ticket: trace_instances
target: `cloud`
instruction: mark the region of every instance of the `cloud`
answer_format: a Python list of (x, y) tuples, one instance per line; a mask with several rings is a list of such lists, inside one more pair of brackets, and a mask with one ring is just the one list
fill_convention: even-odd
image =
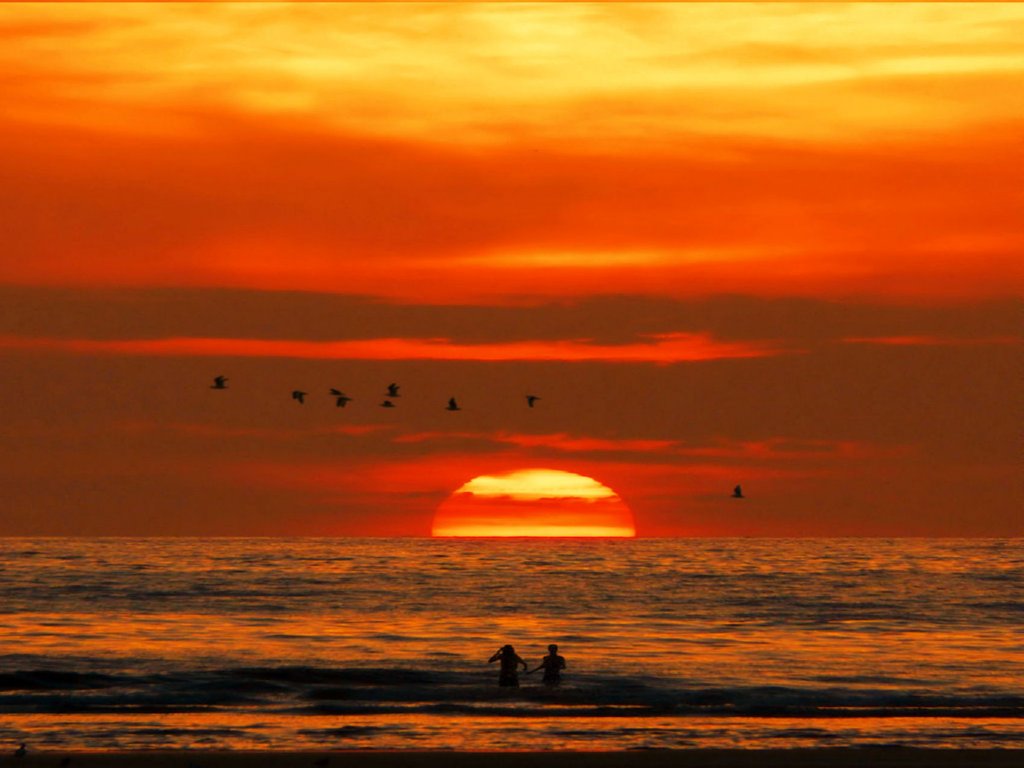
[(0, 337), (0, 348), (95, 354), (159, 356), (242, 357), (268, 357), (347, 360), (528, 361), (647, 363), (663, 364), (721, 359), (761, 357), (782, 354), (786, 351), (773, 342), (720, 342), (705, 334), (678, 334), (658, 334), (647, 340), (630, 344), (604, 345), (581, 340), (569, 341), (531, 341), (485, 344), (455, 344), (446, 339), (396, 338), (332, 341), (188, 338), (133, 340), (112, 340)]
[(749, 462), (780, 464), (795, 460), (828, 462), (901, 457), (914, 452), (909, 445), (881, 445), (865, 441), (814, 439), (796, 439), (785, 437), (774, 437), (757, 440), (736, 440), (720, 438), (701, 443), (696, 441), (618, 437), (613, 438), (580, 434), (552, 433), (470, 432), (453, 430), (433, 432), (406, 432), (392, 436), (392, 442), (413, 444), (434, 443), (463, 446), (470, 441), (482, 447), (508, 445), (530, 450), (580, 455), (609, 453), (624, 454), (645, 454), (661, 461), (677, 461), (681, 464), (692, 463), (696, 460), (715, 459), (726, 463)]
[(724, 295), (682, 300), (638, 295), (603, 295), (495, 305), (483, 303), (440, 305), (424, 299), (414, 303), (380, 301), (362, 296), (324, 293), (222, 289), (56, 288), (0, 285), (0, 301), (7, 311), (0, 315), (0, 336), (106, 340), (197, 338), (327, 341), (422, 337), (447, 339), (458, 345), (585, 339), (604, 345), (632, 344), (670, 333), (708, 334), (721, 342), (777, 339), (792, 347), (815, 347), (845, 339), (898, 337), (992, 339), (1015, 335), (1024, 303), (1019, 298), (999, 301), (902, 303), (875, 300), (862, 302)]
[(729, 138), (640, 153), (630, 149), (585, 153), (568, 144), (501, 146), (484, 152), (405, 141), (316, 134), (301, 126), (210, 118), (206, 132), (187, 138), (126, 137), (0, 124), (0, 135), (8, 149), (0, 163), (8, 182), (0, 192), (0, 223), (8, 235), (0, 266), (0, 282), (25, 285), (234, 287), (342, 292), (436, 303), (539, 297), (559, 298), (616, 292), (684, 297), (728, 293), (757, 295), (932, 297), (1007, 296), (1024, 283), (1018, 252), (1024, 241), (1017, 226), (1023, 162), (1019, 123), (987, 126), (979, 133), (950, 134), (924, 142), (890, 140), (867, 147), (814, 146), (787, 140)]
[(612, 439), (581, 435), (574, 436), (563, 433), (547, 434), (515, 434), (499, 433), (491, 436), (491, 440), (527, 448), (545, 448), (574, 453), (603, 452), (622, 452), (655, 453), (663, 452), (675, 445), (675, 441), (665, 440), (653, 440), (622, 438)]
[[(921, 134), (1016, 114), (1012, 99), (989, 99), (990, 89), (976, 87), (1002, 75), (1009, 84), (1024, 66), (1017, 40), (1022, 13), (1011, 5), (957, 7), (955, 15), (909, 4), (881, 9), (844, 5), (793, 9), (771, 5), (701, 7), (695, 4), (375, 5), (258, 4), (237, 7), (123, 4), (84, 8), (18, 7), (7, 11), (1, 67), (39, 86), (13, 89), (6, 103), (11, 111), (37, 120), (151, 130), (185, 130), (174, 118), (186, 107), (219, 110), (248, 117), (291, 116), (325, 130), (476, 145), (555, 137), (592, 146), (627, 141), (674, 140), (687, 135), (796, 135), (861, 142), (894, 129)], [(89, 73), (95, 82), (73, 86), (63, 78), (68, 71)], [(918, 83), (896, 88), (884, 84), (909, 77)], [(974, 77), (973, 87), (954, 78)]]
[(848, 337), (841, 340), (845, 343), (854, 344), (872, 344), (886, 346), (934, 346), (967, 345), (1019, 345), (1024, 343), (1019, 336), (1003, 336), (976, 338), (961, 336), (956, 337), (952, 336), (947, 337), (912, 335), (902, 335), (900, 336)]
[[(335, 436), (363, 437), (393, 430), (393, 426), (378, 424), (339, 424), (322, 426), (285, 428), (277, 427), (235, 426), (207, 423), (160, 422), (159, 421), (140, 421), (116, 422), (107, 428), (115, 432), (132, 435), (159, 434), (174, 434), (185, 438), (206, 439), (218, 439), (251, 438), (270, 441), (289, 441), (308, 440), (312, 437)], [(60, 433), (69, 436), (68, 431)]]
[(622, 292), (680, 297), (730, 292), (766, 296), (959, 298), (1015, 294), (1024, 285), (1019, 218), (1022, 185), (1020, 9), (1008, 4), (957, 8), (955, 14), (909, 4), (893, 8), (658, 5), (419, 6), (114, 4), (102, 7), (10, 5), (0, 26), (0, 68), (6, 75), (0, 226), (5, 233), (0, 282), (68, 286), (192, 286), (333, 291), (440, 303)]

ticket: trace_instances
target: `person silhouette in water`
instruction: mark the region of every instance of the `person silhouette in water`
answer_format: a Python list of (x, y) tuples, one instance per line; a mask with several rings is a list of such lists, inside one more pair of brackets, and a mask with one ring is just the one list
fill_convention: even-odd
[(499, 686), (504, 687), (519, 687), (518, 674), (518, 666), (521, 662), (525, 670), (528, 669), (528, 665), (515, 651), (511, 644), (507, 644), (500, 649), (489, 659), (489, 664), (500, 660)]
[(561, 680), (561, 670), (566, 668), (565, 658), (557, 654), (558, 647), (555, 643), (548, 646), (549, 654), (543, 658), (539, 666), (529, 672), (533, 672), (544, 669), (543, 680), (544, 684), (553, 686), (559, 684)]

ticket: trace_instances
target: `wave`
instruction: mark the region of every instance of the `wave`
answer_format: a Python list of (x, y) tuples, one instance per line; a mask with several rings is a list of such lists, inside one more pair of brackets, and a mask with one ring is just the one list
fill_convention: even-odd
[(145, 675), (84, 673), (49, 669), (17, 670), (0, 674), (0, 713), (160, 713), (245, 709), (313, 715), (368, 715), (406, 713), (520, 718), (685, 716), (802, 717), (909, 717), (1024, 718), (1024, 695), (995, 691), (936, 691), (921, 687), (920, 682), (876, 677), (830, 679), (827, 686), (717, 686), (701, 681), (630, 676), (576, 674), (559, 688), (546, 688), (526, 677), (520, 689), (498, 689), (492, 675), (462, 671), (426, 671), (412, 668), (362, 667), (269, 666), (182, 670)]
[(108, 687), (119, 684), (118, 677), (97, 673), (82, 673), (74, 671), (52, 670), (29, 670), (0, 673), (0, 690), (70, 690)]

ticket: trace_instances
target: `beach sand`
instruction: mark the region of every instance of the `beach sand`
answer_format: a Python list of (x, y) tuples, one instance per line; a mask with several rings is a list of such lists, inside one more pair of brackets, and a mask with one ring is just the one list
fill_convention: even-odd
[(311, 752), (208, 752), (187, 750), (172, 752), (117, 752), (81, 753), (32, 752), (22, 760), (4, 756), (0, 764), (56, 768), (68, 757), (68, 768), (505, 768), (755, 768), (821, 768), (902, 767), (926, 766), (937, 768), (1016, 768), (1024, 764), (1024, 750), (937, 750), (906, 748), (840, 748), (836, 749), (751, 750), (696, 749), (692, 750), (647, 750), (616, 752), (389, 752), (367, 751)]

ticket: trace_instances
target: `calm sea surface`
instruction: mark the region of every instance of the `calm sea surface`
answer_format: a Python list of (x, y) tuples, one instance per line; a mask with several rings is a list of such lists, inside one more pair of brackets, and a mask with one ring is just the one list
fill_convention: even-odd
[[(98, 539), (0, 539), (0, 743), (27, 741), (36, 749), (187, 748), (286, 749), (603, 749), (720, 746), (780, 747), (891, 744), (939, 747), (1024, 747), (1024, 540), (750, 540)], [(569, 665), (560, 688), (544, 688), (538, 674), (522, 677), (520, 689), (499, 689), (490, 654), (507, 642), (536, 667), (550, 642), (557, 642)]]

